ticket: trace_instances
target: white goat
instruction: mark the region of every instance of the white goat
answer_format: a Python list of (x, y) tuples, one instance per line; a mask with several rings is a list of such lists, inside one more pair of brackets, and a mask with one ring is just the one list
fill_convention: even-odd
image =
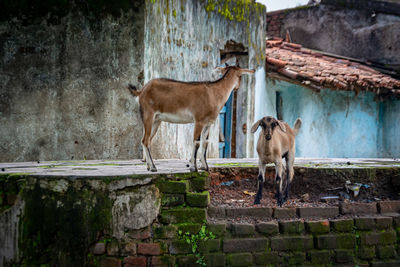
[[(139, 97), (140, 112), (144, 128), (144, 133), (142, 141), (142, 145), (147, 165), (148, 170), (153, 171), (157, 171), (151, 156), (149, 147), (152, 139), (156, 133), (161, 121), (173, 123), (194, 123), (193, 145), (192, 154), (190, 161), (190, 171), (197, 171), (196, 156), (199, 146), (202, 146), (204, 152), (200, 159), (202, 164), (202, 169), (208, 170), (206, 159), (207, 142), (206, 142), (211, 124), (214, 123), (218, 116), (220, 111), (229, 97), (232, 90), (240, 88), (240, 78), (242, 74), (253, 74), (254, 70), (240, 68), (236, 66), (227, 66), (224, 68), (219, 68), (223, 74), (223, 77), (216, 81), (202, 82), (185, 82), (168, 79), (154, 79), (149, 81), (139, 92), (134, 85), (129, 84), (128, 88), (134, 96)], [(200, 144), (196, 141), (200, 138)]]
[[(258, 191), (255, 198), (254, 204), (259, 204), (262, 197), (262, 190), (265, 179), (266, 164), (270, 163), (274, 163), (275, 165), (277, 189), (277, 203), (280, 207), (287, 200), (290, 184), (293, 180), (294, 172), (293, 166), (295, 157), (295, 137), (298, 133), (302, 123), (301, 119), (299, 117), (295, 122), (293, 130), (287, 123), (277, 120), (273, 117), (267, 116), (259, 120), (252, 126), (251, 130), (252, 134), (256, 132), (258, 127), (261, 126), (262, 130), (259, 136), (257, 144), (257, 149), (259, 160)], [(282, 176), (284, 167), (282, 162), (282, 158), (286, 158), (286, 167), (287, 171), (285, 195), (283, 197), (283, 176)]]

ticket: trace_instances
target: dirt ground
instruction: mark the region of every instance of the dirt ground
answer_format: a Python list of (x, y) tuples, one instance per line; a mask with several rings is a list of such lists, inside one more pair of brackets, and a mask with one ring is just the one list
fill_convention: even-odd
[[(380, 201), (380, 200), (399, 199), (399, 191), (393, 189), (390, 183), (390, 177), (376, 177), (367, 180), (364, 173), (343, 173), (332, 175), (321, 175), (321, 172), (304, 171), (296, 171), (295, 178), (290, 189), (289, 198), (283, 207), (314, 207), (337, 206), (340, 201), (349, 202), (362, 202), (366, 203)], [(257, 180), (258, 170), (254, 168), (244, 170), (234, 169), (227, 171), (223, 170), (217, 171), (211, 173), (211, 186), (210, 190), (211, 200), (211, 204), (215, 206), (238, 207), (252, 207), (257, 189)], [(276, 207), (274, 175), (274, 171), (267, 171), (267, 178), (264, 184), (263, 193), (261, 204), (256, 206), (267, 207)], [(359, 190), (359, 194), (356, 198), (353, 191), (346, 189), (345, 184), (348, 180), (352, 181), (352, 185), (357, 182), (363, 185)], [(332, 197), (332, 199), (323, 200), (322, 197)], [(358, 175), (361, 178), (357, 181)]]

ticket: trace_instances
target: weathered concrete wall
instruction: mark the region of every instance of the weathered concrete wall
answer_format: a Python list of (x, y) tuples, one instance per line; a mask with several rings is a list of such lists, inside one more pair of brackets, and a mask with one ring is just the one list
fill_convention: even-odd
[(117, 12), (100, 11), (94, 0), (85, 3), (70, 1), (56, 12), (52, 6), (33, 4), (31, 8), (21, 7), (22, 11), (36, 10), (39, 14), (18, 15), (18, 10), (10, 9), (12, 17), (2, 13), (0, 24), (0, 162), (21, 161), (87, 159), (122, 159), (137, 158), (141, 156), (140, 142), (142, 133), (137, 103), (125, 88), (128, 82), (137, 83), (143, 70), (144, 2), (138, 1), (126, 5), (123, 1), (111, 4)]
[[(378, 63), (394, 65), (394, 69), (400, 67), (400, 34), (400, 4), (392, 3), (398, 9), (392, 8), (378, 8), (383, 1), (361, 1), (347, 0), (345, 1), (333, 0), (331, 1), (323, 1), (319, 6), (286, 10), (272, 14), (278, 21), (271, 22), (271, 34), (279, 28), (281, 37), (285, 37), (287, 29), (290, 33), (290, 36), (293, 42), (301, 44), (305, 47), (336, 54)], [(366, 3), (370, 4), (376, 2), (374, 5), (366, 5)]]
[[(246, 67), (258, 69), (264, 67), (265, 27), (265, 6), (245, 1), (197, 1), (193, 0), (183, 1), (161, 0), (163, 1), (146, 1), (146, 10), (144, 76), (146, 82), (153, 78), (163, 77), (186, 81), (206, 81), (218, 79), (220, 77), (213, 69), (220, 64), (220, 51), (229, 39), (244, 45), (247, 49), (249, 54), (248, 63)], [(152, 152), (156, 158), (178, 158), (189, 159), (192, 150), (193, 125), (181, 125), (162, 123), (157, 134), (153, 140)], [(248, 87), (245, 101), (247, 121), (253, 121), (254, 104), (251, 99), (254, 94), (254, 77), (247, 79)], [(218, 158), (218, 136), (219, 126), (217, 121), (211, 129), (210, 136), (209, 156)], [(247, 145), (252, 146), (252, 136), (247, 136)]]
[(400, 127), (398, 121), (398, 115), (400, 111), (399, 100), (389, 100), (382, 102), (375, 101), (373, 93), (363, 92), (356, 96), (354, 92), (325, 90), (318, 93), (298, 85), (279, 80), (273, 81), (268, 79), (265, 90), (261, 91), (256, 97), (256, 118), (268, 115), (276, 116), (276, 92), (280, 92), (283, 100), (282, 110), (283, 120), (287, 122), (292, 126), (297, 117), (302, 117), (303, 125), (296, 139), (296, 155), (304, 157), (399, 157), (398, 141), (400, 137)]

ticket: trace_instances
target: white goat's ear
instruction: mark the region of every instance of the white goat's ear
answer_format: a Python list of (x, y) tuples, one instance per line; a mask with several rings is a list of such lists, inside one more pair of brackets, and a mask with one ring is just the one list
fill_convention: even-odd
[(286, 127), (282, 121), (278, 120), (277, 121), (277, 122), (280, 128), (283, 132), (286, 132)]
[(255, 123), (253, 125), (251, 129), (251, 133), (255, 133), (257, 130), (260, 124), (262, 119), (259, 120)]

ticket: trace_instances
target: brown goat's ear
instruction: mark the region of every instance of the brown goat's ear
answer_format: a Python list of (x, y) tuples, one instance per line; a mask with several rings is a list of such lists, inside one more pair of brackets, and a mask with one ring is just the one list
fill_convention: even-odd
[(283, 132), (286, 132), (286, 127), (282, 121), (278, 120), (277, 121), (277, 122), (280, 128)]
[(255, 123), (253, 125), (251, 129), (251, 133), (255, 133), (256, 132), (258, 127), (259, 127), (262, 120), (261, 118), (260, 120), (259, 120)]

